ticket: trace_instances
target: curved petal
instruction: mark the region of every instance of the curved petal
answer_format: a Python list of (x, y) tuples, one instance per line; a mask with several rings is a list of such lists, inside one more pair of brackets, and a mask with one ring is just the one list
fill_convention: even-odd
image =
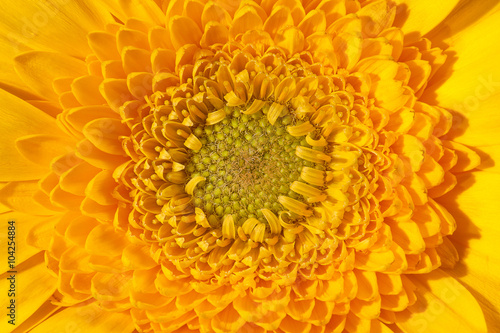
[(439, 199), (457, 220), (457, 231), (450, 237), (460, 256), (460, 260), (454, 269), (446, 271), (468, 287), (480, 303), (486, 316), (490, 332), (500, 330), (500, 292), (498, 288), (498, 276), (500, 276), (500, 258), (498, 241), (500, 237), (500, 227), (498, 223), (498, 216), (500, 216), (500, 208), (498, 204), (498, 198), (500, 194), (500, 174), (491, 173), (483, 171), (457, 175), (457, 187), (452, 191)]
[[(40, 251), (41, 250), (27, 244), (27, 236), (32, 227), (42, 220), (43, 218), (31, 216), (16, 212), (8, 212), (10, 213), (0, 214), (0, 220), (1, 230), (7, 231), (9, 226), (15, 227), (15, 257), (16, 265), (20, 265), (27, 260)], [(9, 270), (9, 263), (7, 255), (7, 251), (3, 251), (1, 257), (0, 270), (0, 274), (2, 274)], [(11, 239), (8, 238), (8, 232), (0, 232), (0, 243), (6, 246)], [(10, 221), (14, 221), (14, 224), (9, 224)]]
[(483, 314), (479, 305), (474, 297), (459, 283), (439, 268), (431, 273), (419, 275), (414, 275), (411, 280), (416, 285), (417, 302), (405, 311), (396, 314), (397, 319), (396, 324), (405, 331), (414, 332), (469, 332), (487, 332), (486, 326)]
[(428, 0), (394, 0), (397, 5), (396, 10), (396, 17), (394, 25), (401, 28), (405, 34), (405, 43), (416, 41), (420, 37), (430, 31), (444, 19), (446, 18), (459, 2), (459, 0), (436, 1)]
[(34, 197), (39, 190), (38, 182), (30, 181), (24, 182), (13, 182), (9, 183), (0, 190), (0, 202), (14, 211), (20, 212), (28, 214), (48, 216), (56, 213), (52, 211), (36, 201)]
[[(446, 53), (455, 60), (452, 65), (445, 67), (435, 75), (422, 99), (428, 101), (438, 102), (440, 106), (453, 110), (457, 113), (450, 134), (455, 137), (455, 141), (473, 146), (500, 144), (500, 133), (497, 125), (500, 120), (500, 114), (497, 109), (500, 102), (500, 67), (497, 62), (498, 54), (500, 48), (496, 32), (500, 30), (500, 11), (495, 10), (490, 14), (462, 31), (444, 40), (451, 47)], [(500, 4), (496, 8), (500, 8)]]
[(35, 134), (62, 134), (56, 124), (55, 119), (20, 99), (0, 89), (0, 120), (0, 151), (2, 158), (0, 161), (0, 181), (11, 181), (40, 179), (48, 170), (48, 165), (45, 167), (32, 163), (25, 158), (17, 151), (15, 142), (17, 138), (28, 135)]
[(113, 312), (102, 310), (96, 302), (84, 305), (70, 307), (52, 316), (34, 328), (31, 332), (36, 333), (55, 332), (71, 330), (78, 330), (82, 332), (93, 332), (98, 333), (117, 332), (121, 332), (125, 333), (134, 331), (134, 327), (131, 316), (126, 312)]
[(70, 77), (75, 77), (86, 74), (87, 70), (84, 62), (63, 54), (50, 52), (31, 51), (20, 55), (15, 58), (15, 67), (18, 74), (24, 82), (40, 95), (57, 101), (57, 96), (53, 89), (52, 83), (56, 78), (69, 76)]
[[(16, 285), (15, 292), (15, 296), (3, 297), (0, 302), (3, 309), (8, 309), (11, 299), (15, 299), (15, 324), (19, 325), (30, 316), (53, 294), (56, 289), (56, 280), (49, 272), (45, 265), (43, 254), (40, 253), (17, 267), (17, 272), (14, 277)], [(0, 324), (0, 331), (5, 332), (10, 332), (13, 326), (7, 321), (11, 318), (7, 316), (7, 311), (3, 311)], [(3, 290), (8, 291), (10, 287), (11, 282), (10, 278), (12, 273), (8, 272), (1, 276), (0, 285)]]
[(157, 24), (161, 24), (164, 23), (165, 16), (160, 8), (155, 1), (151, 0), (103, 0), (102, 3), (115, 15), (121, 20), (125, 22), (128, 18), (132, 17), (141, 19), (147, 22), (151, 21)]
[(93, 30), (102, 30), (106, 23), (113, 22), (112, 16), (96, 1), (79, 1), (57, 0), (46, 1), (30, 0), (23, 1), (22, 7), (18, 1), (8, 0), (2, 2), (0, 6), (0, 33), (8, 37), (12, 43), (10, 47), (18, 52), (28, 47), (39, 50), (52, 50), (83, 58), (91, 52), (87, 42), (87, 33)]

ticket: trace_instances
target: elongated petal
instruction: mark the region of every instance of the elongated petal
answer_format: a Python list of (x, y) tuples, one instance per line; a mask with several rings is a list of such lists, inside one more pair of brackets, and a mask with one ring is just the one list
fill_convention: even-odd
[[(459, 283), (442, 270), (438, 269), (428, 274), (422, 275), (416, 275), (412, 280), (415, 284), (417, 288), (417, 302), (409, 308), (409, 311), (398, 315), (397, 325), (405, 330), (423, 329), (427, 332), (441, 332), (444, 330), (467, 330), (475, 332), (487, 332), (486, 324), (480, 307), (472, 295)], [(439, 315), (434, 314), (435, 309), (439, 309)]]
[(2, 120), (0, 123), (0, 150), (2, 157), (0, 164), (0, 180), (5, 181), (40, 179), (48, 170), (48, 166), (40, 166), (29, 161), (19, 153), (15, 147), (15, 140), (23, 136), (39, 133), (42, 134), (62, 134), (56, 124), (54, 119), (43, 112), (18, 98), (0, 89), (0, 98), (2, 102), (0, 105), (0, 117)]
[(405, 38), (405, 42), (414, 41), (428, 32), (438, 25), (455, 8), (459, 1), (457, 0), (443, 1), (438, 3), (429, 1), (409, 0), (396, 0), (395, 2), (398, 6), (396, 11), (399, 15), (395, 22), (395, 26), (401, 27), (404, 33), (409, 37)]
[(125, 333), (134, 331), (134, 326), (131, 317), (126, 313), (114, 312), (106, 311), (100, 308), (98, 304), (94, 302), (86, 305), (69, 307), (51, 317), (33, 329), (32, 332), (37, 333), (43, 333), (49, 331), (63, 331), (70, 327), (84, 331), (90, 331), (98, 333), (103, 333), (118, 330)]
[(10, 37), (15, 42), (10, 45), (19, 50), (26, 46), (30, 48), (42, 50), (53, 50), (74, 56), (84, 58), (90, 51), (85, 37), (89, 31), (103, 29), (106, 23), (112, 22), (113, 18), (98, 2), (69, 2), (65, 0), (53, 0), (49, 2), (42, 2), (34, 0), (27, 0), (20, 6), (16, 1), (6, 1), (2, 3), (1, 11), (0, 28), (2, 34)]
[[(2, 227), (6, 232), (0, 234), (0, 240), (2, 244), (11, 245), (15, 242), (15, 265), (20, 265), (41, 250), (27, 244), (27, 239), (28, 233), (33, 226), (43, 219), (15, 212), (8, 212), (10, 213), (0, 214), (0, 223), (3, 223)], [(2, 274), (10, 269), (7, 251), (2, 256), (3, 263), (2, 261), (0, 268), (0, 273)], [(9, 231), (15, 231), (15, 237), (9, 239)], [(10, 223), (12, 220), (14, 224)]]
[[(481, 146), (487, 146), (500, 143), (500, 136), (494, 124), (498, 123), (499, 119), (497, 108), (500, 99), (500, 68), (491, 62), (497, 53), (498, 49), (495, 36), (489, 32), (500, 29), (499, 10), (494, 10), (491, 15), (486, 15), (475, 24), (469, 26), (460, 33), (449, 36), (444, 27), (436, 32), (437, 36), (444, 39), (450, 46), (450, 51), (460, 55), (452, 67), (444, 67), (445, 72), (438, 76), (427, 90), (435, 91), (434, 95), (441, 106), (458, 113), (454, 118), (451, 134), (457, 136), (455, 140), (466, 145)], [(453, 70), (458, 67), (462, 70)], [(422, 96), (427, 99), (431, 96)]]
[(443, 197), (443, 203), (450, 205), (449, 212), (455, 216), (465, 216), (459, 220), (456, 232), (451, 238), (461, 258), (455, 269), (446, 271), (470, 288), (471, 292), (482, 295), (479, 300), (488, 321), (489, 329), (494, 331), (493, 327), (498, 327), (498, 315), (492, 307), (500, 307), (500, 293), (496, 285), (496, 277), (500, 272), (500, 258), (495, 250), (500, 236), (496, 215), (500, 214), (500, 210), (494, 199), (499, 195), (500, 181), (500, 175), (495, 173), (479, 172), (458, 176), (458, 184), (456, 189)]
[[(19, 325), (38, 309), (56, 290), (56, 279), (51, 275), (46, 267), (42, 254), (38, 254), (33, 257), (16, 268), (17, 273), (6, 273), (0, 281), (0, 286), (6, 291), (13, 289), (14, 295), (3, 297), (1, 302), (2, 308), (7, 309), (11, 303), (11, 299), (15, 299), (15, 324)], [(0, 330), (7, 332), (12, 329), (12, 325), (7, 321), (12, 319), (7, 316), (7, 310), (2, 315), (2, 322), (0, 322)], [(11, 281), (14, 286), (16, 288), (11, 288)], [(13, 279), (8, 279), (14, 277)]]
[(33, 51), (19, 55), (15, 59), (16, 70), (21, 79), (35, 91), (46, 98), (56, 99), (58, 97), (52, 89), (52, 83), (56, 78), (86, 74), (86, 70), (84, 62), (60, 53)]

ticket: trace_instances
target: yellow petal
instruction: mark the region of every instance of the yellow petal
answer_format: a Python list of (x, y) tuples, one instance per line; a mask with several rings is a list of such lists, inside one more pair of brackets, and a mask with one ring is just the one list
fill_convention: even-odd
[(58, 136), (43, 134), (36, 134), (19, 138), (16, 142), (16, 145), (21, 154), (29, 160), (40, 165), (45, 166), (49, 165), (52, 159), (73, 150), (76, 142), (67, 136)]
[(148, 246), (142, 246), (131, 244), (124, 249), (122, 256), (122, 261), (124, 265), (130, 269), (137, 270), (149, 269), (158, 265), (152, 258)]
[(272, 13), (270, 14), (265, 23), (263, 29), (269, 33), (273, 39), (278, 31), (287, 26), (292, 26), (294, 23), (289, 8), (285, 6), (274, 6)]
[(10, 94), (0, 89), (0, 99), (2, 102), (0, 105), (0, 117), (2, 120), (0, 123), (0, 152), (2, 156), (0, 163), (0, 181), (29, 180), (42, 178), (44, 174), (48, 171), (48, 165), (44, 167), (35, 164), (27, 160), (19, 153), (15, 147), (15, 140), (20, 137), (32, 134), (63, 134), (58, 128), (54, 119), (38, 109)]
[(229, 31), (232, 38), (236, 37), (238, 34), (243, 33), (247, 31), (254, 30), (261, 30), (263, 25), (262, 19), (255, 8), (249, 5), (240, 8), (236, 13), (234, 18), (233, 23)]
[(452, 275), (465, 285), (475, 295), (482, 295), (478, 299), (487, 318), (489, 327), (499, 328), (500, 317), (494, 308), (500, 308), (500, 292), (497, 285), (497, 278), (500, 274), (500, 258), (498, 254), (498, 240), (500, 236), (500, 229), (497, 222), (500, 211), (497, 199), (500, 194), (500, 175), (496, 173), (480, 172), (475, 172), (457, 175), (458, 184), (455, 189), (440, 199), (452, 215), (457, 217), (457, 228), (451, 239), (460, 256), (460, 260), (453, 270), (447, 270), (448, 274)]
[(4, 1), (0, 13), (0, 31), (12, 40), (11, 47), (22, 51), (24, 44), (33, 49), (52, 50), (78, 57), (83, 58), (91, 52), (87, 42), (87, 32), (95, 30), (103, 30), (106, 23), (112, 22), (114, 18), (97, 2), (78, 2), (63, 0), (52, 0), (48, 3), (35, 0), (27, 0), (20, 7), (17, 1)]
[(219, 313), (212, 319), (211, 323), (212, 327), (216, 333), (231, 332), (236, 332), (245, 324), (245, 320), (239, 316), (238, 312), (234, 309), (232, 304), (229, 304), (224, 310)]
[(71, 86), (73, 94), (80, 104), (85, 105), (99, 105), (106, 104), (106, 102), (102, 96), (99, 91), (99, 86), (102, 82), (102, 78), (96, 76), (92, 76), (83, 76), (78, 78), (73, 81)]
[(128, 46), (123, 49), (121, 55), (123, 63), (123, 68), (126, 74), (129, 74), (135, 72), (151, 72), (151, 54), (149, 51), (131, 46)]
[(34, 199), (34, 196), (39, 190), (37, 182), (28, 181), (24, 182), (12, 182), (3, 187), (0, 191), (0, 202), (15, 211), (35, 215), (53, 215), (55, 212), (43, 206)]
[(357, 63), (360, 58), (362, 50), (362, 40), (361, 35), (357, 35), (345, 32), (347, 33), (342, 33), (335, 37), (333, 41), (333, 46), (336, 50), (338, 57), (339, 62), (339, 66), (345, 68), (349, 70), (353, 68)]
[[(0, 233), (0, 243), (5, 245), (5, 247), (12, 245), (11, 241), (15, 243), (15, 265), (19, 265), (40, 251), (41, 250), (27, 244), (27, 239), (28, 233), (32, 227), (42, 219), (42, 218), (31, 216), (16, 212), (11, 212), (0, 215), (0, 222), (1, 226), (5, 232)], [(8, 249), (0, 256), (1, 263), (0, 266), (0, 275), (9, 270)], [(14, 231), (15, 237), (12, 232), (9, 236), (9, 231)], [(15, 224), (8, 223), (13, 220)]]
[(115, 186), (116, 188), (117, 184), (112, 176), (112, 171), (108, 170), (103, 170), (92, 179), (88, 184), (85, 191), (86, 196), (93, 200), (102, 205), (111, 205), (116, 203), (118, 201), (113, 197)]
[(405, 34), (405, 43), (407, 43), (418, 40), (418, 38), (430, 31), (440, 23), (455, 7), (458, 4), (459, 0), (453, 0), (437, 2), (417, 0), (396, 0), (394, 1), (397, 5), (396, 12), (397, 13), (394, 25), (401, 28)]
[[(459, 33), (449, 36), (449, 25), (443, 25), (442, 29), (436, 32), (436, 38), (444, 38), (444, 42), (450, 45), (449, 52), (456, 54), (457, 58), (453, 65), (442, 69), (427, 88), (429, 95), (423, 96), (424, 99), (435, 100), (442, 106), (458, 113), (453, 120), (453, 124), (450, 134), (456, 137), (455, 141), (471, 146), (490, 145), (500, 143), (500, 133), (496, 125), (500, 120), (500, 115), (497, 111), (500, 98), (500, 69), (495, 60), (499, 49), (495, 34), (490, 32), (500, 30), (498, 4), (492, 14), (486, 15), (480, 19), (474, 18), (477, 22), (468, 26)], [(475, 10), (471, 3), (464, 7), (460, 14), (468, 17), (469, 14), (463, 11)]]
[(89, 44), (92, 49), (99, 60), (103, 61), (112, 60), (116, 60), (120, 59), (120, 55), (117, 48), (116, 43), (116, 39), (115, 35), (107, 32), (97, 31), (99, 32), (92, 32), (88, 34), (88, 38)]
[(276, 45), (281, 47), (288, 52), (289, 55), (292, 55), (298, 52), (300, 52), (304, 49), (305, 43), (304, 36), (301, 30), (296, 27), (292, 26), (286, 28), (282, 30), (276, 35), (275, 40)]
[(89, 304), (80, 306), (72, 306), (54, 315), (33, 329), (31, 332), (35, 333), (56, 332), (69, 330), (80, 330), (84, 332), (106, 333), (116, 331), (127, 333), (135, 331), (131, 316), (125, 312), (112, 312), (104, 310), (95, 302)]
[[(15, 324), (19, 325), (38, 309), (56, 290), (56, 280), (49, 272), (45, 265), (42, 252), (40, 253), (17, 267), (16, 266), (17, 273), (5, 273), (0, 281), (0, 287), (7, 293), (11, 287), (11, 281), (15, 283), (14, 291), (15, 295), (10, 296), (7, 294), (3, 297), (1, 303), (2, 309), (8, 309), (12, 299), (15, 300)], [(1, 315), (0, 330), (4, 332), (9, 332), (14, 327), (7, 321), (12, 319), (7, 316), (7, 311), (3, 311)], [(14, 276), (13, 280), (8, 279)]]
[(83, 132), (87, 139), (95, 145), (99, 149), (107, 153), (115, 155), (125, 155), (119, 137), (129, 135), (129, 129), (118, 120), (109, 118), (100, 118), (90, 122), (84, 127)]
[(500, 160), (500, 145), (494, 145), (490, 146), (483, 146), (477, 147), (477, 151), (480, 155), (481, 159), (481, 163), (476, 167), (481, 170), (485, 170), (490, 172), (494, 172), (498, 173), (500, 170), (500, 164), (496, 162)]
[(368, 4), (356, 13), (360, 18), (362, 23), (363, 28), (363, 34), (370, 37), (374, 37), (387, 28), (391, 27), (396, 13), (396, 9), (389, 6), (387, 0), (380, 0)]
[(187, 44), (193, 44), (198, 45), (202, 37), (202, 33), (200, 29), (192, 19), (188, 17), (176, 16), (171, 19), (169, 23), (170, 37), (173, 45), (176, 50)]
[(16, 326), (16, 331), (21, 332), (27, 332), (31, 330), (35, 326), (42, 322), (53, 314), (61, 308), (61, 306), (53, 304), (53, 300), (54, 299), (50, 298), (45, 302), (27, 319), (21, 324)]
[(405, 331), (420, 330), (427, 332), (457, 332), (461, 331), (478, 332), (487, 332), (486, 326), (483, 314), (476, 300), (461, 284), (451, 277), (440, 268), (428, 274), (414, 275), (411, 280), (416, 285), (417, 302), (408, 308), (408, 312), (396, 313), (397, 319), (396, 324)]
[(85, 190), (89, 182), (99, 173), (100, 169), (96, 168), (85, 162), (82, 162), (62, 174), (59, 180), (59, 184), (62, 190), (76, 195), (83, 196), (85, 195)]
[(200, 45), (205, 48), (207, 48), (212, 45), (220, 43), (223, 44), (227, 42), (229, 38), (229, 32), (227, 28), (223, 25), (217, 22), (209, 22), (205, 27), (203, 35), (200, 41)]
[(65, 115), (66, 120), (78, 131), (82, 132), (86, 124), (96, 119), (103, 118), (111, 118), (120, 119), (119, 115), (112, 110), (107, 106), (83, 106), (85, 107), (80, 107), (69, 110)]
[(23, 81), (35, 91), (44, 97), (57, 100), (57, 96), (52, 88), (52, 83), (56, 78), (65, 77), (76, 77), (87, 74), (86, 67), (84, 62), (60, 53), (32, 51), (20, 55), (15, 58), (15, 65), (16, 71)]
[(140, 0), (104, 0), (99, 2), (105, 6), (115, 15), (124, 22), (131, 17), (135, 17), (147, 22), (153, 22), (159, 25), (164, 23), (165, 16), (160, 8), (155, 1), (148, 0), (144, 1)]
[(134, 99), (128, 90), (127, 80), (123, 79), (105, 79), (100, 86), (100, 91), (102, 95), (108, 103), (108, 104), (114, 111), (118, 112), (120, 107), (127, 101)]
[(114, 229), (106, 225), (100, 225), (95, 228), (89, 233), (85, 244), (85, 248), (88, 252), (92, 254), (99, 255), (105, 254), (106, 256), (110, 256), (121, 255), (123, 250), (128, 244), (123, 235), (118, 234)]

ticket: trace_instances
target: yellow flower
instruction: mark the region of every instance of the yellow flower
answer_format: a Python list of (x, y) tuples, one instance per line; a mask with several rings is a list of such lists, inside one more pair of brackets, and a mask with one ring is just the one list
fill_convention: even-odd
[(0, 206), (5, 257), (2, 261), (2, 292), (10, 292), (2, 301), (2, 331), (163, 332), (482, 332), (499, 330), (497, 223), (500, 181), (497, 168), (499, 72), (496, 35), (499, 26), (497, 1), (335, 0), (232, 1), (178, 0), (80, 1), (62, 0), (10, 2), (0, 4), (1, 118)]

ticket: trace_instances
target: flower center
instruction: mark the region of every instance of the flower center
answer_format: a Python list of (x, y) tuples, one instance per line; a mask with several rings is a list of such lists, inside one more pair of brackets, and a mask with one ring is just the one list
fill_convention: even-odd
[(279, 196), (284, 195), (303, 202), (302, 197), (290, 189), (290, 185), (300, 178), (300, 172), (304, 166), (312, 166), (312, 163), (302, 159), (296, 155), (296, 147), (307, 145), (303, 137), (294, 137), (287, 132), (286, 128), (292, 121), (292, 116), (288, 115), (277, 120), (272, 126), (266, 118), (267, 108), (251, 115), (242, 114), (240, 110), (227, 108), (227, 117), (215, 125), (195, 128), (194, 134), (199, 138), (203, 146), (200, 150), (193, 152), (186, 169), (192, 178), (202, 176), (205, 180), (197, 185), (194, 195), (194, 206), (204, 209), (212, 226), (219, 225), (222, 217), (231, 214), (236, 225), (241, 225), (249, 218), (256, 218), (265, 223), (261, 209), (265, 208), (277, 214), (284, 209), (278, 200)]

